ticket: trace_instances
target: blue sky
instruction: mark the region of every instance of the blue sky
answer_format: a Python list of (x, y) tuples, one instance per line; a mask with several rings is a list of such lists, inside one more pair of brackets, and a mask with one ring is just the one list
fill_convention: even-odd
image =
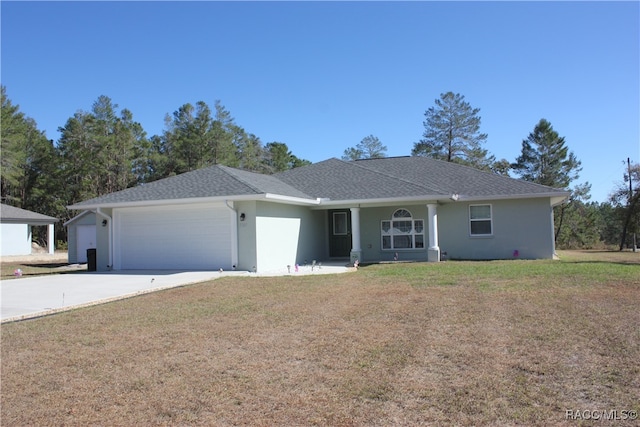
[(99, 95), (107, 95), (121, 108), (128, 108), (150, 136), (164, 131), (164, 117), (185, 104), (203, 100), (212, 107), (219, 99), (240, 125), (266, 142), (284, 142), (296, 156), (315, 162), (340, 155), (369, 135), (379, 137), (390, 156), (409, 155), (414, 144), (422, 137), (424, 113), (447, 90), (462, 94), (473, 108), (480, 108), (481, 131), (489, 135), (485, 147), (498, 158), (515, 161), (523, 141), (541, 118), (547, 118), (582, 163), (583, 170), (577, 184), (588, 180), (592, 185), (592, 200), (603, 201), (623, 175), (625, 158), (640, 161), (640, 2), (15, 2), (1, 1), (1, 78), (10, 99), (52, 139), (58, 140), (58, 129), (78, 110), (89, 110)]

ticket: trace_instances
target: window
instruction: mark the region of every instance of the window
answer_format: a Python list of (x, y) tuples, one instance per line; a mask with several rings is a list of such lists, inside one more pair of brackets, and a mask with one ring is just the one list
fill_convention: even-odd
[(491, 205), (472, 205), (469, 207), (470, 229), (470, 234), (473, 236), (488, 236), (492, 235), (492, 209)]
[(333, 235), (346, 235), (348, 232), (348, 221), (346, 212), (333, 212)]
[(399, 209), (395, 211), (390, 220), (383, 220), (381, 224), (382, 250), (408, 249), (420, 249), (424, 248), (424, 220), (420, 219), (413, 219), (411, 213), (404, 209)]

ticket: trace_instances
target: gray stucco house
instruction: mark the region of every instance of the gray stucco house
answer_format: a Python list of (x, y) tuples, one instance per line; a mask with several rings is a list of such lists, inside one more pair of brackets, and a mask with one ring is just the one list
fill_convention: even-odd
[(149, 183), (72, 205), (70, 209), (93, 212), (96, 218), (97, 269), (233, 269), (265, 272), (312, 261), (344, 260), (364, 262), (399, 260), (439, 261), (444, 251), (451, 259), (553, 258), (555, 251), (552, 207), (563, 202), (569, 192), (505, 177), (463, 166), (422, 157), (396, 157), (346, 162), (335, 158), (273, 175), (264, 175), (217, 165)]

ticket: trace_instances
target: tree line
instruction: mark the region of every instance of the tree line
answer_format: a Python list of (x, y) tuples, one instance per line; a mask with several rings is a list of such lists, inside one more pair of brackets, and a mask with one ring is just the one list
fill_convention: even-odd
[[(312, 163), (294, 155), (283, 142), (263, 143), (258, 137), (237, 124), (227, 109), (217, 100), (212, 108), (203, 101), (184, 104), (171, 115), (166, 114), (163, 134), (149, 137), (128, 109), (120, 109), (108, 96), (99, 96), (89, 111), (78, 111), (59, 129), (60, 137), (57, 142), (48, 139), (33, 119), (28, 117), (8, 98), (5, 87), (1, 86), (2, 105), (1, 126), (1, 196), (4, 203), (56, 217), (65, 223), (71, 215), (66, 206), (88, 199), (178, 174), (217, 164), (268, 174), (282, 171)], [(411, 155), (431, 157), (533, 182), (571, 191), (570, 200), (554, 209), (557, 245), (561, 248), (589, 248), (616, 244), (629, 245), (640, 221), (640, 165), (631, 165), (622, 173), (623, 181), (613, 189), (609, 200), (603, 203), (589, 202), (590, 183), (572, 185), (579, 176), (581, 164), (549, 122), (542, 118), (522, 144), (521, 155), (513, 162), (503, 159), (498, 160), (483, 147), (489, 137), (480, 131), (481, 121), (478, 108), (472, 108), (462, 95), (446, 92), (425, 113), (423, 138), (414, 143)], [(368, 135), (355, 146), (344, 150), (343, 160), (386, 157), (387, 148), (375, 135)], [(57, 239), (66, 243), (66, 230), (57, 226)]]
[[(99, 96), (89, 111), (78, 111), (59, 129), (60, 137), (57, 142), (47, 139), (34, 120), (26, 116), (7, 96), (6, 87), (1, 86), (2, 104), (1, 129), (2, 135), (1, 196), (4, 203), (56, 217), (65, 223), (71, 215), (66, 206), (88, 199), (207, 166), (218, 164), (267, 174), (281, 171), (311, 163), (294, 155), (285, 143), (277, 142), (262, 143), (259, 137), (247, 131), (235, 122), (229, 111), (217, 100), (212, 110), (204, 101), (184, 104), (171, 115), (165, 116), (165, 128), (161, 135), (148, 136), (140, 123), (136, 122), (130, 109), (121, 109), (108, 96)], [(59, 226), (55, 237), (66, 242), (66, 231)]]

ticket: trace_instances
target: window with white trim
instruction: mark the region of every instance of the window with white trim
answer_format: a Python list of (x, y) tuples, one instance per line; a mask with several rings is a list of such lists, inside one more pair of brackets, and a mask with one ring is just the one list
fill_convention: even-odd
[(492, 219), (492, 207), (489, 203), (484, 205), (469, 205), (470, 236), (490, 236), (493, 234)]
[(381, 242), (383, 250), (409, 249), (424, 249), (424, 219), (413, 219), (412, 215), (407, 209), (398, 209), (393, 214), (391, 219), (381, 221)]

